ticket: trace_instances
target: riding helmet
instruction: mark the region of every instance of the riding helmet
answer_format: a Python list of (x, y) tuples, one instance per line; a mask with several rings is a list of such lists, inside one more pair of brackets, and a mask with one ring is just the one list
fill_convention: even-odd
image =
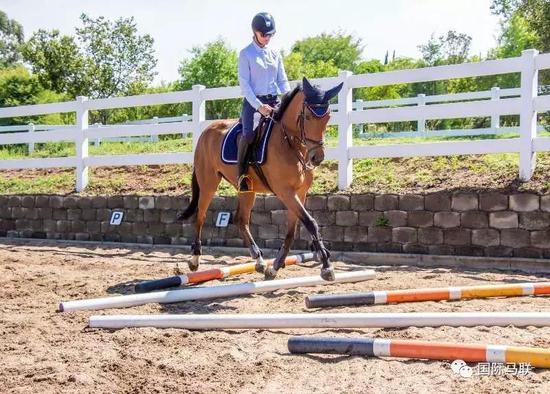
[(275, 23), (274, 19), (272, 15), (266, 12), (262, 12), (255, 15), (252, 21), (252, 27), (253, 31), (257, 31), (266, 34), (274, 34), (276, 30), (275, 27)]

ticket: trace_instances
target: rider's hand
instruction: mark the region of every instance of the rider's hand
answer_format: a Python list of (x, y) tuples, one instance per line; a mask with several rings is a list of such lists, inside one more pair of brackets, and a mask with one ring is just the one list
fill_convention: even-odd
[(272, 113), (273, 109), (270, 105), (266, 104), (262, 104), (258, 109), (258, 112), (265, 116), (269, 116)]

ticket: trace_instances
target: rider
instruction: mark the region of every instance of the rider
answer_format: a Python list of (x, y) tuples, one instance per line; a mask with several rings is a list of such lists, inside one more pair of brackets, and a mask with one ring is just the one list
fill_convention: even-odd
[(255, 111), (265, 116), (269, 116), (278, 102), (277, 95), (288, 92), (290, 88), (281, 55), (267, 46), (276, 31), (274, 18), (268, 13), (264, 12), (255, 15), (252, 21), (253, 41), (241, 51), (239, 56), (238, 71), (239, 82), (244, 99), (241, 114), (241, 119), (243, 127), (243, 132), (238, 145), (238, 192), (246, 192), (251, 191), (247, 174), (248, 165), (247, 154), (249, 146), (253, 141), (255, 137), (253, 126)]

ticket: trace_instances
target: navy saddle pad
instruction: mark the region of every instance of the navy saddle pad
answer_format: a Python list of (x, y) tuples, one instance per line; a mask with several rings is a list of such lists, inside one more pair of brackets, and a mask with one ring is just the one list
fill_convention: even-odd
[[(238, 149), (237, 142), (237, 138), (242, 131), (242, 124), (239, 122), (232, 126), (226, 134), (222, 143), (221, 156), (223, 162), (227, 164), (237, 164), (237, 155)], [(267, 128), (259, 141), (251, 146), (254, 151), (250, 156), (249, 163), (252, 164), (256, 164), (260, 165), (264, 163), (267, 157), (267, 146), (273, 126), (273, 121), (271, 118), (267, 124)]]

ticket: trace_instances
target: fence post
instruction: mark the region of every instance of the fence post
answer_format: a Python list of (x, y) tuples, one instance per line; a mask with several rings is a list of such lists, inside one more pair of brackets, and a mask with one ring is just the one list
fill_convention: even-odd
[(520, 152), (519, 177), (521, 181), (529, 181), (533, 173), (536, 163), (536, 154), (533, 150), (533, 140), (537, 134), (537, 115), (534, 105), (534, 99), (538, 94), (538, 71), (535, 67), (535, 61), (538, 51), (534, 49), (531, 49), (522, 51), (521, 92), (520, 129)]
[[(28, 153), (31, 154), (34, 152), (35, 145), (34, 142), (30, 142), (28, 145)], [(35, 131), (35, 126), (33, 123), (29, 123), (28, 126), (28, 132), (32, 135)]]
[[(357, 99), (356, 102), (356, 106), (355, 110), (358, 111), (362, 111), (365, 109), (364, 106), (364, 101), (361, 99)], [(358, 129), (360, 134), (364, 134), (365, 133), (364, 124), (359, 124), (357, 128)]]
[[(182, 117), (181, 121), (183, 126), (185, 127), (185, 124), (184, 126), (183, 122), (187, 122), (188, 120), (187, 118), (188, 116), (189, 115), (184, 113), (182, 116)], [(182, 138), (184, 139), (186, 138), (188, 134), (187, 132), (183, 132), (182, 134)]]
[(88, 148), (89, 140), (87, 135), (88, 125), (88, 111), (85, 107), (85, 102), (89, 99), (84, 96), (77, 96), (77, 101), (78, 105), (76, 113), (77, 127), (77, 134), (75, 139), (77, 164), (76, 169), (76, 191), (80, 192), (84, 190), (88, 183), (88, 167), (86, 163), (88, 156)]
[(203, 85), (193, 85), (192, 88), (194, 95), (192, 105), (192, 117), (193, 127), (192, 148), (192, 152), (194, 152), (199, 138), (202, 132), (202, 122), (205, 121), (205, 101), (202, 96), (202, 92), (206, 87)]
[[(419, 118), (417, 122), (417, 132), (424, 133), (426, 133), (426, 120), (423, 118)], [(426, 105), (425, 94), (418, 94), (417, 99), (418, 97), (418, 106), (422, 106), (422, 107)]]
[(338, 166), (338, 186), (339, 190), (343, 190), (350, 186), (353, 178), (353, 162), (349, 157), (349, 149), (353, 143), (352, 125), (349, 120), (349, 114), (353, 108), (352, 90), (348, 84), (348, 79), (353, 73), (349, 71), (340, 71), (339, 76), (340, 80), (344, 83), (343, 87), (338, 96), (338, 144), (337, 148)]
[[(500, 127), (500, 114), (496, 113), (491, 116), (491, 129), (496, 133)], [(491, 100), (493, 101), (500, 100), (500, 88), (498, 87), (492, 87), (491, 90)]]
[[(158, 134), (155, 134), (150, 136), (150, 142), (158, 142), (159, 139)], [(154, 116), (153, 119), (152, 123), (155, 124), (159, 124), (158, 116)]]

